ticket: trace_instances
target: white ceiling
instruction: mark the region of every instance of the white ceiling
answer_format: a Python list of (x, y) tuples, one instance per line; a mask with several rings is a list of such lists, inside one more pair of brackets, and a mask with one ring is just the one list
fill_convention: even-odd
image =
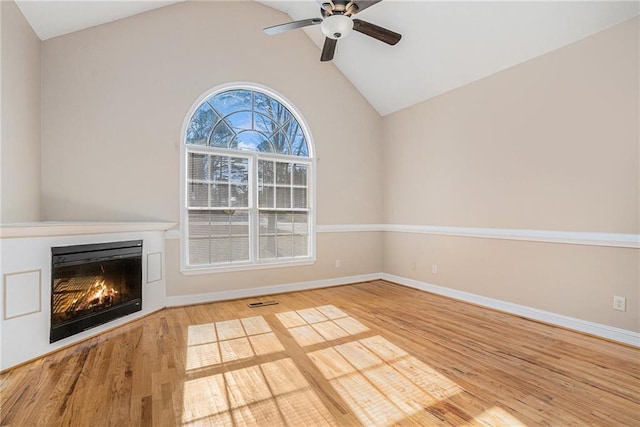
[[(339, 42), (333, 63), (354, 85), (382, 116), (451, 90), (588, 36), (639, 14), (640, 1), (472, 1), (433, 1), (386, 0), (359, 13), (359, 18), (401, 33), (404, 38), (393, 47), (355, 32)], [(178, 1), (141, 0), (135, 1), (101, 0), (66, 1), (52, 0), (17, 0), (18, 6), (42, 40), (167, 5)], [(256, 0), (286, 13), (294, 20), (321, 16), (316, 0)], [(323, 40), (319, 26), (302, 29), (318, 46), (318, 61)], [(264, 27), (283, 23), (264, 21)]]

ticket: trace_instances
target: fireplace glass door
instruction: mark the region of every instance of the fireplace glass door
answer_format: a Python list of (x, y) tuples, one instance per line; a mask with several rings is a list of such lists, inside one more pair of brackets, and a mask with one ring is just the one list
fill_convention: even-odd
[(142, 240), (52, 248), (52, 277), (51, 326), (50, 343), (133, 312), (141, 310), (142, 294)]

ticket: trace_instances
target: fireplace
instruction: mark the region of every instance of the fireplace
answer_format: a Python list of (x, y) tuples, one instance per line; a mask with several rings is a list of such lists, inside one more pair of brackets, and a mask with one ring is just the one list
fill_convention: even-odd
[(60, 247), (52, 247), (52, 279), (50, 343), (54, 342), (110, 321), (141, 310), (142, 306), (142, 240), (127, 241)]

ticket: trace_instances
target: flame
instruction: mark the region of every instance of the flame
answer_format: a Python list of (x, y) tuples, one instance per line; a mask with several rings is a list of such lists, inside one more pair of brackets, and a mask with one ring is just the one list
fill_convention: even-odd
[(81, 303), (77, 305), (75, 311), (78, 311), (91, 308), (96, 306), (108, 304), (112, 302), (114, 298), (118, 293), (113, 287), (109, 288), (107, 286), (104, 279), (102, 280), (97, 280), (94, 284), (86, 297)]

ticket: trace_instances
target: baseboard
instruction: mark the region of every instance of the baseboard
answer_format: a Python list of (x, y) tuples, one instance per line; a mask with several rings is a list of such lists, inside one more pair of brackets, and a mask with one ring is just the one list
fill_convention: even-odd
[(237, 299), (282, 293), (299, 291), (329, 287), (381, 279), (382, 273), (369, 274), (343, 277), (313, 281), (293, 283), (278, 285), (226, 291), (213, 292), (180, 296), (167, 296), (166, 301), (167, 307), (181, 306), (228, 300)]
[(385, 280), (428, 292), (490, 308), (531, 319), (600, 337), (634, 346), (640, 348), (640, 333), (583, 320), (551, 312), (478, 295), (449, 288), (439, 286), (399, 276), (383, 273), (380, 277)]
[(166, 301), (167, 307), (181, 306), (236, 299), (322, 288), (381, 279), (424, 291), (479, 305), (534, 320), (619, 342), (640, 348), (640, 333), (571, 317), (526, 306), (427, 283), (412, 279), (385, 273), (369, 274), (287, 284), (227, 291), (213, 292), (180, 296), (167, 296)]

